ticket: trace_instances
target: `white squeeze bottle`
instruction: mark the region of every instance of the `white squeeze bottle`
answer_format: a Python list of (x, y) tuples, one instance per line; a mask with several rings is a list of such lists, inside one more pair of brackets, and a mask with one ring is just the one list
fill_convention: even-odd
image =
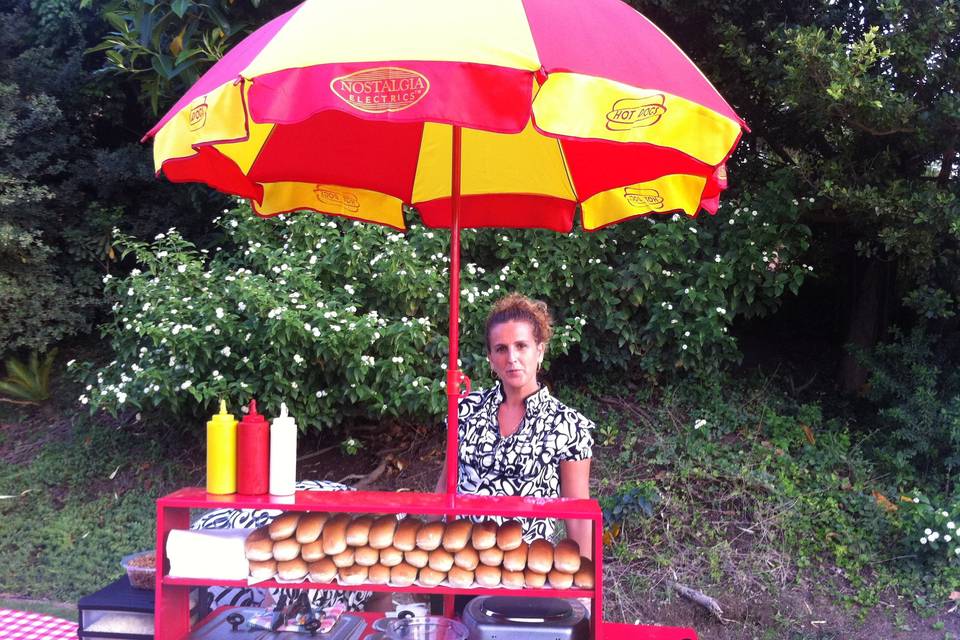
[(294, 418), (288, 415), (286, 403), (281, 403), (281, 415), (273, 419), (270, 431), (270, 454), (269, 493), (275, 495), (291, 495), (295, 494), (297, 449), (297, 428)]

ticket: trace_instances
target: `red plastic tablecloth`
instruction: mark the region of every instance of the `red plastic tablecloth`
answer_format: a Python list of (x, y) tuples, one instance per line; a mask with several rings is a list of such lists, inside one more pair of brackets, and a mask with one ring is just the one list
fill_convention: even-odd
[(78, 623), (47, 615), (8, 609), (0, 609), (0, 640), (77, 640)]

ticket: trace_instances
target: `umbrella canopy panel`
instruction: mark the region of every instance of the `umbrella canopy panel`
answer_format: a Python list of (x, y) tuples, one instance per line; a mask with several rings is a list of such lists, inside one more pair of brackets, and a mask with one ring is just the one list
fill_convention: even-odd
[(155, 163), (173, 181), (202, 181), (224, 192), (250, 198), (260, 216), (307, 209), (404, 228), (402, 204), (416, 205), (429, 227), (450, 226), (451, 127), (463, 127), (461, 226), (535, 227), (569, 232), (579, 203), (585, 229), (596, 229), (634, 216), (652, 213), (715, 211), (726, 180), (724, 163), (739, 139), (744, 124), (678, 47), (644, 17), (618, 0), (567, 0), (559, 6), (546, 0), (496, 0), (485, 2), (438, 0), (333, 2), (310, 0), (262, 27), (220, 60), (146, 136), (156, 136)]

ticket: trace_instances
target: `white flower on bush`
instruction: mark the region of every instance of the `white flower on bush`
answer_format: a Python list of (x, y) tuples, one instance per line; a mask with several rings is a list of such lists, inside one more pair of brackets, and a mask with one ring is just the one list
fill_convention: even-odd
[(296, 390), (297, 388), (298, 390), (298, 383), (296, 382), (291, 382), (291, 387)]
[(218, 319), (222, 319), (224, 316), (224, 312), (223, 308), (217, 307), (215, 310), (215, 314)]
[(956, 524), (952, 521), (950, 521), (946, 523), (946, 527), (951, 530), (955, 529)]
[(186, 272), (187, 268), (187, 266), (183, 264), (181, 264), (177, 266), (177, 271), (182, 274)]
[(399, 356), (395, 356), (391, 358), (391, 361), (396, 364), (402, 364), (404, 360), (403, 357)]
[(89, 399), (85, 394), (80, 396), (79, 396), (78, 400), (81, 404), (85, 405), (89, 403)]
[(297, 364), (301, 364), (304, 362), (304, 358), (299, 354), (295, 354), (293, 357), (294, 362)]
[(360, 359), (362, 364), (366, 366), (374, 366), (375, 362), (374, 357), (367, 355), (362, 355)]
[(930, 528), (926, 528), (924, 531), (925, 536), (929, 536), (928, 537), (932, 534), (932, 530)]
[(706, 426), (707, 422), (705, 419), (697, 419), (694, 424), (694, 429), (699, 429), (705, 426)]
[(928, 540), (927, 539), (926, 537), (922, 537), (920, 540), (920, 544), (922, 545), (926, 545)]
[(318, 399), (324, 397), (328, 395), (328, 392), (324, 390), (318, 390), (315, 394), (315, 395)]
[(231, 347), (229, 346), (225, 346), (220, 352), (223, 356), (228, 357), (231, 355)]
[(717, 313), (721, 315), (725, 315), (727, 312), (725, 308), (721, 307), (717, 307), (716, 310)]
[(941, 511), (941, 514), (944, 518), (949, 517), (949, 513), (946, 511)]

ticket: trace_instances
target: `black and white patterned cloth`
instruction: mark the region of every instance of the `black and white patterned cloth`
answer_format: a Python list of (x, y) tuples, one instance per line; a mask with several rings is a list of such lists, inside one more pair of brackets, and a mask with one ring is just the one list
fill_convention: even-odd
[[(501, 437), (498, 420), (498, 409), (505, 399), (500, 382), (491, 388), (471, 393), (459, 403), (459, 465), (458, 492), (468, 494), (549, 497), (560, 497), (560, 462), (583, 460), (592, 457), (594, 423), (578, 412), (564, 405), (551, 395), (545, 385), (525, 399), (525, 414), (516, 432), (507, 437)], [(555, 537), (555, 522), (551, 519), (532, 518), (523, 520), (525, 540)], [(503, 518), (491, 517), (495, 521), (502, 522)]]
[[(267, 524), (284, 511), (279, 510), (223, 508), (206, 512), (191, 525), (192, 529), (257, 528)], [(285, 593), (291, 599), (303, 592), (299, 589), (265, 588), (254, 587), (247, 588), (208, 587), (208, 592), (213, 598), (211, 609), (223, 606), (245, 606), (250, 607), (267, 606), (272, 602), (278, 601), (280, 595)], [(373, 595), (369, 592), (309, 590), (312, 607), (321, 609), (332, 606), (340, 601), (346, 604), (349, 610), (360, 610), (365, 602)], [(297, 483), (296, 491), (337, 491), (354, 490), (353, 488), (339, 483), (327, 481), (302, 481)], [(265, 605), (269, 593), (270, 599)]]

